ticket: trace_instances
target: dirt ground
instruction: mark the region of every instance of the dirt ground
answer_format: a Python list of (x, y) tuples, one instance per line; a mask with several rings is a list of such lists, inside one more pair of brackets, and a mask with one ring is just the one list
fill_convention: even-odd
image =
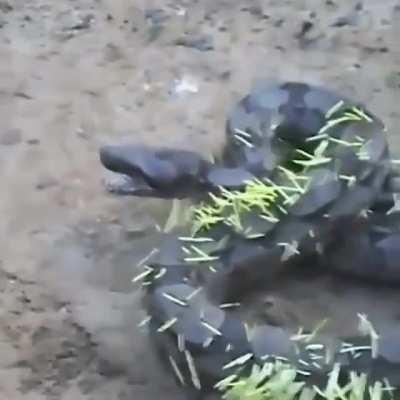
[(160, 218), (170, 205), (164, 201), (113, 198), (104, 189), (104, 173), (99, 164), (97, 151), (101, 144), (122, 140), (164, 144), (207, 151), (221, 147), (226, 112), (259, 79), (301, 80), (327, 86), (365, 102), (387, 122), (395, 154), (400, 148), (397, 129), (400, 125), (400, 0), (343, 1), (339, 0), (136, 0), (0, 0), (0, 180), (3, 188), (0, 200), (0, 400), (70, 400), (181, 399), (182, 395), (157, 364), (144, 334), (136, 327), (143, 315), (138, 304), (139, 292), (131, 282), (137, 251), (132, 240), (154, 226), (154, 218)]

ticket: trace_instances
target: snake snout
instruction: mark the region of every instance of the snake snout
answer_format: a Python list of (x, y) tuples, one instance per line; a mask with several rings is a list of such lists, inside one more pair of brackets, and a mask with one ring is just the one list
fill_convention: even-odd
[(123, 149), (119, 146), (111, 145), (105, 145), (100, 148), (99, 153), (100, 160), (102, 165), (107, 169), (111, 171), (116, 172), (128, 174), (129, 170), (129, 163), (127, 163), (126, 158), (123, 153)]
[(148, 182), (140, 166), (140, 159), (139, 155), (143, 156), (146, 152), (138, 146), (104, 145), (99, 150), (99, 156), (101, 164), (108, 170), (112, 172), (114, 176), (106, 181), (106, 187), (108, 191), (115, 194), (124, 195), (143, 196), (152, 195), (154, 190)]
[(167, 149), (160, 147), (155, 147), (131, 144), (133, 145), (108, 145), (102, 146), (99, 150), (99, 156), (102, 165), (108, 170), (123, 176), (114, 182), (112, 186), (113, 193), (128, 194), (135, 196), (162, 197), (179, 197), (183, 193), (190, 192), (195, 184), (199, 184), (201, 180), (199, 162), (192, 154), (184, 151)]

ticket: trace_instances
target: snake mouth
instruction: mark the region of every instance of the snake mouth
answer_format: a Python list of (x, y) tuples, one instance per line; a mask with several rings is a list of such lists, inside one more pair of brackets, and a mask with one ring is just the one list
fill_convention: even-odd
[(118, 195), (124, 196), (152, 196), (156, 195), (156, 190), (149, 181), (140, 167), (136, 156), (140, 150), (141, 157), (146, 157), (146, 150), (141, 148), (127, 149), (130, 151), (124, 151), (124, 147), (120, 146), (107, 145), (100, 148), (99, 153), (101, 164), (106, 168), (110, 176), (106, 178), (105, 185), (108, 192)]
[(144, 178), (139, 175), (131, 176), (121, 173), (114, 172), (110, 172), (111, 175), (105, 179), (105, 186), (107, 191), (113, 194), (121, 196), (127, 196), (146, 197), (155, 195), (156, 191), (152, 187), (148, 185)]

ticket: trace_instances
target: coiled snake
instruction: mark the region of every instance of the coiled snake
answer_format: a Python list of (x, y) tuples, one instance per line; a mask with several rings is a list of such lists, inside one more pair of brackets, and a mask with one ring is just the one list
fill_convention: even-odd
[(249, 323), (245, 304), (248, 297), (288, 274), (317, 274), (321, 271), (376, 284), (395, 285), (400, 283), (400, 233), (393, 195), (400, 185), (392, 166), (384, 124), (364, 107), (325, 89), (296, 82), (287, 82), (278, 85), (259, 86), (237, 103), (229, 115), (226, 126), (226, 143), (222, 156), (212, 164), (193, 152), (142, 146), (105, 146), (100, 151), (101, 163), (109, 170), (124, 174), (124, 184), (108, 188), (119, 194), (167, 198), (193, 197), (199, 200), (193, 212), (193, 224), (178, 232), (166, 234), (161, 247), (148, 256), (144, 272), (146, 281), (144, 302), (149, 315), (149, 333), (161, 356), (171, 367), (179, 381), (203, 391), (211, 390), (216, 382), (230, 375), (233, 367), (245, 369), (248, 361), (263, 363), (268, 357), (287, 360), (294, 364), (309, 383), (323, 379), (334, 363), (339, 361), (345, 370), (370, 371), (379, 379), (388, 366), (398, 374), (400, 359), (397, 364), (387, 356), (393, 345), (400, 346), (400, 334), (397, 342), (356, 356), (342, 347), (344, 342), (368, 348), (369, 338), (361, 335), (341, 338), (328, 360), (321, 355), (326, 344), (295, 341), (293, 328), (275, 322)]

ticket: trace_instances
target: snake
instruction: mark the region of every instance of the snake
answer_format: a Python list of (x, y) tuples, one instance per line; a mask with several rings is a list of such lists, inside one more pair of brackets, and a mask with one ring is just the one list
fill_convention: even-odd
[[(149, 334), (161, 359), (175, 375), (177, 382), (203, 393), (215, 390), (215, 383), (232, 374), (232, 369), (247, 371), (249, 362), (263, 363), (268, 358), (290, 361), (310, 384), (324, 381), (333, 363), (339, 362), (346, 371), (367, 371), (377, 380), (390, 372), (391, 383), (400, 385), (399, 373), (400, 357), (394, 356), (393, 349), (400, 346), (399, 339), (383, 338), (378, 349), (372, 349), (367, 336), (344, 337), (330, 346), (330, 360), (321, 354), (328, 349), (327, 343), (293, 342), (294, 330), (278, 319), (249, 324), (248, 298), (273, 282), (278, 282), (289, 274), (310, 274), (329, 273), (345, 279), (394, 288), (399, 284), (400, 226), (395, 193), (400, 191), (400, 179), (393, 169), (385, 124), (363, 105), (328, 89), (302, 82), (259, 84), (233, 106), (227, 118), (225, 129), (225, 143), (222, 153), (211, 162), (193, 151), (133, 144), (103, 146), (99, 151), (101, 165), (122, 178), (106, 188), (117, 195), (197, 200), (198, 225), (163, 234), (160, 246), (149, 255), (144, 266), (145, 277), (143, 303), (149, 315), (148, 326)], [(350, 343), (361, 349), (371, 349), (355, 355), (344, 346)]]

